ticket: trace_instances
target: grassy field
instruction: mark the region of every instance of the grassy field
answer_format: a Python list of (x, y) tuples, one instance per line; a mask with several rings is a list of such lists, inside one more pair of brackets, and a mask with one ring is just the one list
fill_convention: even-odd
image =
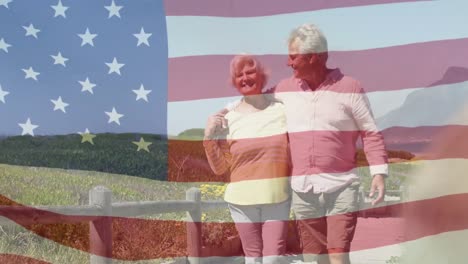
[[(2, 194), (8, 198), (26, 205), (75, 205), (88, 204), (88, 191), (95, 186), (102, 185), (112, 190), (114, 201), (167, 200), (185, 199), (185, 191), (192, 186), (199, 186), (198, 184), (172, 183), (122, 175), (94, 172), (43, 168), (16, 166), (0, 164), (0, 189)], [(0, 227), (0, 253), (7, 253), (27, 256), (55, 263), (89, 263), (88, 254), (56, 243), (42, 238), (21, 227), (7, 227)], [(147, 216), (147, 218), (170, 219), (181, 219), (185, 218), (185, 213), (168, 214)], [(160, 263), (161, 259), (153, 261), (141, 261), (132, 263)]]
[[(112, 191), (114, 201), (173, 200), (185, 199), (185, 191), (193, 186), (201, 187), (204, 199), (221, 199), (224, 189), (221, 185), (190, 183), (178, 183), (154, 180), (130, 176), (96, 172), (45, 168), (17, 166), (0, 164), (0, 190), (3, 195), (19, 203), (36, 206), (41, 205), (81, 205), (88, 204), (88, 191), (97, 185), (104, 185)], [(54, 263), (89, 263), (88, 254), (56, 243), (42, 238), (21, 227), (0, 227), (0, 253), (10, 253), (32, 257)], [(388, 181), (390, 189), (398, 189), (399, 185), (403, 183), (409, 171), (413, 165), (407, 163), (403, 164), (394, 164), (390, 166), (390, 175), (392, 175)], [(211, 221), (224, 220), (229, 216), (225, 210), (202, 215), (205, 220)], [(148, 218), (167, 219), (184, 219), (185, 213), (168, 214), (147, 216)], [(370, 176), (366, 168), (362, 168), (359, 173), (363, 175), (363, 187), (368, 190)], [(131, 262), (134, 263), (162, 263), (162, 260)]]
[(88, 194), (89, 190), (95, 186), (102, 185), (112, 190), (114, 201), (163, 200), (185, 199), (185, 190), (197, 184), (179, 183), (160, 181), (137, 177), (97, 172), (44, 168), (17, 166), (0, 164), (0, 190), (2, 194), (20, 203), (31, 205), (74, 205), (87, 204)]

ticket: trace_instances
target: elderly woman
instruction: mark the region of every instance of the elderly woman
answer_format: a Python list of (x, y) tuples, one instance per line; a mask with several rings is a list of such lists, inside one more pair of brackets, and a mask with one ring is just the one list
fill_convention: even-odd
[[(231, 80), (233, 85), (243, 96), (241, 102), (223, 117), (220, 113), (209, 117), (205, 131), (204, 148), (210, 165), (213, 171), (219, 175), (230, 172), (230, 182), (227, 186), (224, 199), (228, 202), (230, 211), (240, 236), (247, 263), (281, 263), (286, 249), (286, 241), (289, 212), (289, 186), (288, 182), (289, 166), (288, 140), (286, 132), (286, 121), (282, 104), (270, 101), (261, 91), (267, 80), (265, 72), (260, 62), (250, 56), (243, 55), (234, 57), (231, 63)], [(227, 121), (227, 128), (222, 124)]]

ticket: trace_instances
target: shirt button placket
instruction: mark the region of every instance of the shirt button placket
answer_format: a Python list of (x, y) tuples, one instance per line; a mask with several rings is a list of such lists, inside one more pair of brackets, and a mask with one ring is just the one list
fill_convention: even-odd
[(310, 153), (311, 165), (311, 167), (315, 167), (316, 166), (315, 155), (315, 135), (317, 130), (316, 123), (316, 109), (317, 93), (313, 91), (312, 92), (312, 97), (310, 102), (312, 111), (311, 119), (310, 124), (311, 122), (310, 126), (312, 133), (311, 132), (312, 138), (312, 145)]

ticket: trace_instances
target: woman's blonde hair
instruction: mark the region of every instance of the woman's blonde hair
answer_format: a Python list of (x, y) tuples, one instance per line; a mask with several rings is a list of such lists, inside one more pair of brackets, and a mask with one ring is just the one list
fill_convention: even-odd
[(235, 78), (238, 71), (240, 69), (246, 65), (253, 66), (255, 69), (257, 73), (258, 78), (262, 79), (261, 87), (263, 88), (266, 84), (268, 80), (268, 75), (265, 69), (261, 63), (258, 59), (251, 55), (245, 54), (240, 54), (242, 55), (237, 55), (231, 60), (230, 65), (230, 82), (234, 87), (235, 85)]

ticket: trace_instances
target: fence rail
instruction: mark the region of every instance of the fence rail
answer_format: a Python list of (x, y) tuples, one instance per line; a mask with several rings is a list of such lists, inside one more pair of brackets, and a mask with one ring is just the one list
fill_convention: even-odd
[[(8, 218), (16, 219), (16, 222), (24, 225), (35, 224), (44, 224), (67, 223), (89, 222), (90, 228), (90, 252), (94, 253), (90, 257), (90, 264), (107, 264), (112, 263), (112, 219), (104, 216), (132, 217), (146, 215), (179, 212), (187, 212), (187, 242), (188, 264), (200, 264), (200, 258), (192, 256), (200, 256), (202, 248), (201, 231), (202, 212), (227, 207), (227, 203), (221, 200), (213, 201), (202, 201), (200, 190), (193, 187), (186, 191), (186, 200), (146, 201), (112, 203), (112, 192), (104, 186), (97, 186), (89, 191), (89, 205), (79, 206), (41, 206), (33, 207), (11, 206), (0, 206), (0, 225), (10, 225), (15, 224)], [(369, 192), (360, 189), (360, 217), (373, 217), (398, 216), (400, 212), (386, 211), (388, 205), (400, 203), (405, 197), (406, 191), (402, 188), (397, 191), (387, 191), (387, 195), (400, 197), (399, 201), (391, 201), (383, 203), (381, 212), (374, 210), (374, 214), (369, 214), (366, 210), (372, 207), (366, 198)]]

